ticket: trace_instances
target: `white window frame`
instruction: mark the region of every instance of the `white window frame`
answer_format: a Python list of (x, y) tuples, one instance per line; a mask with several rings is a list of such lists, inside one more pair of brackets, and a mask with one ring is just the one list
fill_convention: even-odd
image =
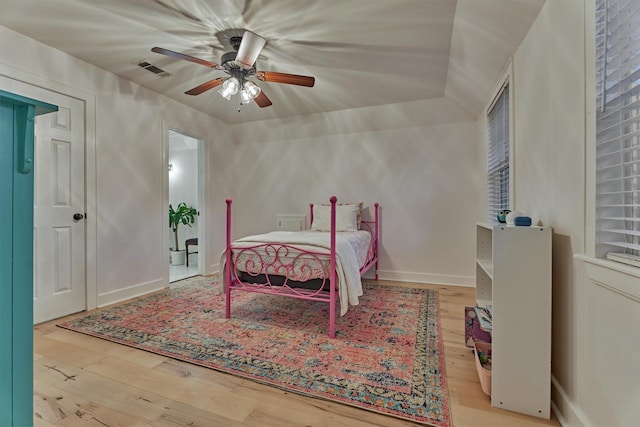
[[(593, 192), (587, 192), (587, 199), (586, 236), (593, 236), (593, 239), (587, 239), (586, 251), (588, 255), (605, 259), (607, 252), (627, 252), (634, 256), (640, 254), (640, 248), (638, 244), (639, 237), (634, 238), (635, 230), (640, 230), (640, 214), (634, 213), (629, 213), (627, 209), (606, 208), (602, 205), (612, 205), (617, 202), (610, 196), (603, 195), (607, 191), (620, 191), (619, 203), (630, 203), (635, 206), (640, 206), (640, 184), (635, 185), (636, 199), (629, 202), (620, 190), (613, 190), (606, 184), (599, 184), (599, 171), (601, 166), (606, 165), (610, 158), (618, 158), (623, 163), (624, 152), (629, 151), (640, 155), (640, 145), (636, 145), (632, 148), (621, 148), (627, 139), (637, 139), (638, 135), (617, 138), (612, 140), (618, 146), (620, 155), (615, 157), (611, 155), (599, 156), (603, 151), (609, 149), (603, 144), (600, 148), (598, 137), (598, 118), (603, 104), (595, 102), (600, 97), (602, 85), (596, 89), (598, 83), (597, 66), (598, 57), (597, 50), (597, 44), (602, 42), (597, 33), (603, 29), (594, 23), (586, 25), (587, 31), (587, 46), (586, 55), (587, 63), (597, 65), (587, 71), (587, 117), (593, 117), (593, 120), (587, 120), (587, 188), (592, 188)], [(635, 240), (635, 250), (626, 250), (622, 247), (615, 248), (618, 243), (612, 244), (606, 244), (602, 242), (621, 240), (624, 236), (626, 241)], [(588, 16), (597, 19), (597, 7), (595, 1), (586, 10)], [(621, 258), (616, 260), (640, 267), (640, 256), (637, 260), (631, 259), (625, 260)], [(632, 220), (626, 221), (605, 220), (605, 217), (628, 216)], [(611, 232), (599, 234), (599, 230), (627, 230), (629, 231)], [(621, 178), (623, 185), (632, 180), (631, 178)], [(619, 166), (620, 174), (624, 175), (623, 166)], [(606, 210), (611, 212), (605, 215), (599, 215)], [(616, 238), (616, 234), (621, 237)]]
[(486, 210), (489, 223), (497, 223), (496, 208), (492, 207), (491, 193), (489, 172), (489, 153), (490, 149), (489, 132), (489, 116), (504, 91), (507, 91), (509, 103), (508, 109), (509, 131), (509, 148), (508, 160), (509, 174), (508, 197), (508, 209), (516, 211), (515, 194), (515, 164), (514, 113), (514, 95), (513, 72), (512, 60), (511, 59), (508, 63), (491, 95), (490, 100), (485, 109), (485, 128), (486, 148), (485, 159), (487, 162), (486, 166), (487, 176), (486, 188), (487, 190), (487, 208)]

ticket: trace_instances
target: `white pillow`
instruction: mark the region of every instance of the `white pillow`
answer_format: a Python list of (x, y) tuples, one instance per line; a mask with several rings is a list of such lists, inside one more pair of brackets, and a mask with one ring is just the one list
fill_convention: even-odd
[[(357, 219), (360, 212), (360, 207), (356, 204), (343, 204), (339, 205), (336, 205), (336, 231), (357, 231)], [(331, 205), (315, 205), (313, 212), (313, 221), (311, 229), (317, 231), (331, 231)]]

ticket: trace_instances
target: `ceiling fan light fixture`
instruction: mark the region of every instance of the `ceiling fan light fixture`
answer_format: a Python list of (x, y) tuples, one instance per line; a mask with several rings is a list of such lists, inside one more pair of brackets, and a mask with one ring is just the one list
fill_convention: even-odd
[(222, 88), (218, 91), (222, 96), (228, 100), (230, 100), (231, 96), (237, 94), (239, 90), (240, 83), (236, 77), (230, 77), (223, 83)]
[(227, 90), (221, 89), (218, 91), (221, 95), (221, 96), (228, 100), (230, 100), (233, 93)]
[(240, 92), (240, 99), (242, 104), (246, 104), (252, 101), (260, 94), (261, 90), (257, 85), (250, 81), (244, 81), (243, 87)]
[(251, 97), (251, 99), (253, 99), (259, 95), (261, 91), (260, 87), (250, 81), (246, 81), (244, 85), (244, 90), (248, 92), (248, 93)]
[(246, 89), (243, 88), (240, 92), (240, 100), (242, 104), (247, 104), (253, 101), (253, 98)]
[(240, 84), (239, 80), (235, 77), (229, 77), (223, 84), (223, 89), (229, 91), (233, 94), (237, 93), (239, 89), (240, 85)]

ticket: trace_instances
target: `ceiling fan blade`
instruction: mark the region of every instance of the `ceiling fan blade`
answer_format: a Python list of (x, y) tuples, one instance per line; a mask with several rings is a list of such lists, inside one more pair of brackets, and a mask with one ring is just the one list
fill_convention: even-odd
[(280, 83), (297, 85), (309, 87), (313, 87), (315, 83), (315, 78), (313, 77), (290, 74), (284, 73), (264, 71), (260, 71), (255, 74), (257, 78), (262, 81)]
[(198, 95), (204, 92), (220, 85), (227, 79), (225, 78), (218, 78), (211, 80), (185, 92), (185, 94), (192, 95)]
[(223, 69), (223, 67), (215, 63), (198, 58), (188, 55), (166, 49), (158, 47), (153, 47), (151, 50), (156, 53), (162, 54), (173, 58), (185, 60), (203, 65), (212, 68), (219, 69)]
[(261, 108), (267, 107), (272, 105), (272, 103), (269, 98), (265, 95), (263, 91), (260, 91), (259, 95), (255, 98), (254, 97), (254, 102)]
[(245, 31), (236, 56), (235, 60), (240, 63), (244, 68), (251, 68), (255, 62), (266, 43), (266, 39), (250, 31)]

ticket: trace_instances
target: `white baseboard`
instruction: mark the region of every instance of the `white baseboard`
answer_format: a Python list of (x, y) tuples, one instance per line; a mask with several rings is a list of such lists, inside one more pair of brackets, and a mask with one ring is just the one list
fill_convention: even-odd
[(212, 264), (208, 265), (206, 271), (204, 275), (210, 276), (208, 275), (218, 274), (220, 271), (220, 265), (219, 263), (217, 264)]
[(592, 424), (586, 421), (586, 417), (579, 408), (576, 408), (574, 404), (570, 401), (567, 394), (555, 377), (552, 374), (551, 378), (552, 388), (552, 410), (563, 427), (594, 427)]
[(162, 278), (154, 280), (109, 292), (98, 294), (97, 301), (97, 306), (100, 307), (120, 302), (162, 289), (167, 287), (169, 285)]
[(475, 287), (475, 277), (466, 276), (450, 275), (423, 273), (382, 270), (378, 270), (379, 280), (401, 281), (415, 283), (431, 284), (468, 287)]

